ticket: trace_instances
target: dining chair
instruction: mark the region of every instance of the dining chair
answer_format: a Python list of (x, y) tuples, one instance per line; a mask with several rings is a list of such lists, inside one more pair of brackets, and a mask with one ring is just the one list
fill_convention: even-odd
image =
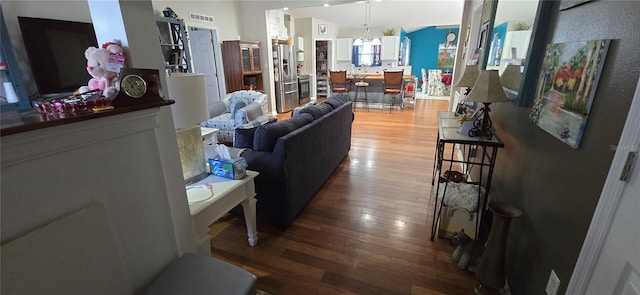
[(349, 98), (350, 101), (351, 99), (348, 94), (350, 86), (350, 82), (347, 78), (346, 71), (330, 71), (330, 81), (331, 91), (346, 94)]
[(397, 104), (402, 112), (403, 106), (403, 71), (384, 71), (383, 90), (383, 100), (384, 102), (384, 97), (389, 96), (388, 104), (383, 104), (382, 109), (389, 107), (390, 112)]

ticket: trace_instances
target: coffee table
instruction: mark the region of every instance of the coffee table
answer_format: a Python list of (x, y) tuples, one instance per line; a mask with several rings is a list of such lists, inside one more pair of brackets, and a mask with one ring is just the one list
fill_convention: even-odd
[(189, 206), (196, 238), (197, 253), (205, 255), (211, 256), (211, 248), (210, 244), (211, 236), (208, 235), (209, 230), (209, 226), (237, 205), (242, 203), (248, 235), (248, 241), (251, 246), (255, 246), (258, 239), (256, 225), (256, 205), (254, 179), (260, 173), (247, 170), (247, 176), (239, 180), (233, 180), (212, 175), (191, 185), (211, 184), (214, 195), (209, 199), (198, 202), (190, 203)]

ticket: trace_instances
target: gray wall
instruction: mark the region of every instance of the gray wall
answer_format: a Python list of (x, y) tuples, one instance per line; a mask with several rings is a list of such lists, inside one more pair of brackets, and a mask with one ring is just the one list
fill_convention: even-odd
[(600, 1), (591, 2), (565, 11), (556, 10), (555, 14), (550, 21), (549, 35), (552, 42), (578, 41), (598, 39), (612, 39), (579, 150), (575, 150), (530, 122), (528, 118), (531, 108), (518, 107), (511, 103), (493, 104), (492, 116), (499, 135), (507, 146), (499, 152), (492, 190), (494, 198), (517, 206), (523, 210), (523, 215), (513, 221), (508, 242), (507, 261), (507, 275), (512, 294), (543, 294), (551, 269), (555, 270), (562, 283), (558, 294), (563, 294), (572, 273), (606, 178), (614, 153), (611, 146), (618, 143), (638, 79), (640, 67), (640, 57), (638, 53), (640, 20), (640, 1)]

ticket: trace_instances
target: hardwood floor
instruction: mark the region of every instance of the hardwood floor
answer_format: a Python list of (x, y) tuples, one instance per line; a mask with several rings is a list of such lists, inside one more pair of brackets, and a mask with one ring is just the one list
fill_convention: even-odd
[[(454, 249), (445, 239), (429, 241), (433, 208), (431, 177), (437, 128), (436, 111), (447, 109), (448, 101), (418, 100), (415, 110), (395, 111), (391, 114), (373, 109), (369, 111), (356, 109), (351, 150), (330, 178), (288, 229), (283, 230), (265, 223), (258, 222), (259, 241), (257, 247), (249, 247), (243, 217), (228, 215), (211, 226), (213, 256), (242, 267), (258, 276), (257, 287), (274, 295), (299, 294), (473, 294), (473, 287), (477, 284), (472, 273), (460, 269), (449, 259)], [(279, 115), (279, 120), (289, 118), (288, 114)]]

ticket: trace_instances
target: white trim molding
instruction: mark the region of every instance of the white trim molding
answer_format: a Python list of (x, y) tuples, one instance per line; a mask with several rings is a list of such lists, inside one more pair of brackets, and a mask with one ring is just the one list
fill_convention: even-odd
[(597, 206), (584, 242), (566, 291), (566, 294), (584, 294), (591, 278), (597, 262), (599, 258), (612, 222), (622, 195), (626, 183), (618, 179), (619, 178), (629, 152), (634, 150), (638, 153), (638, 148), (637, 143), (640, 138), (640, 117), (640, 78), (639, 80), (623, 131), (617, 146), (613, 146), (610, 148), (617, 149)]

